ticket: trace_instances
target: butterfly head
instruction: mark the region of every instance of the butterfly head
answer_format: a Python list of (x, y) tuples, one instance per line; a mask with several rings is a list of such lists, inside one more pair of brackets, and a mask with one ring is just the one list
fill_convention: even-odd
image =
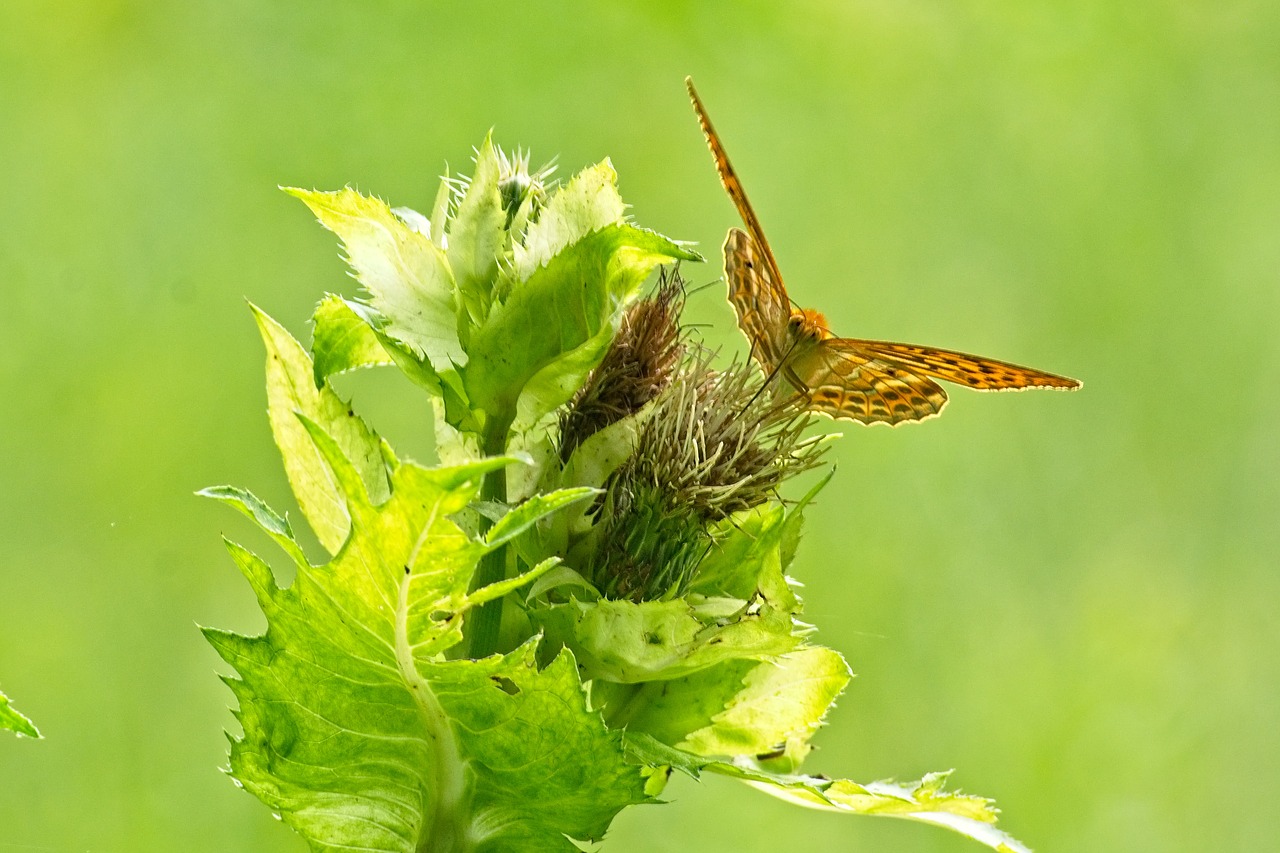
[(829, 330), (825, 316), (819, 312), (811, 309), (794, 309), (788, 321), (788, 332), (792, 340), (816, 342), (834, 337)]

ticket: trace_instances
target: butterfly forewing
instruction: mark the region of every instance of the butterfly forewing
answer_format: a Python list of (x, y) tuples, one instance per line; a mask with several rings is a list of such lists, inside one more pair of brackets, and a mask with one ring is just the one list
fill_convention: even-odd
[(726, 280), (729, 288), (729, 298), (737, 314), (739, 326), (752, 345), (753, 354), (769, 372), (780, 363), (786, 350), (786, 333), (790, 310), (786, 294), (781, 282), (775, 279), (771, 267), (764, 261), (756, 241), (742, 229), (730, 229), (724, 247)]
[(721, 142), (697, 93), (690, 78), (686, 78), (686, 85), (700, 125), (705, 137), (722, 184), (738, 211), (751, 236), (755, 239), (759, 254), (783, 296), (783, 305), (788, 304), (782, 282), (782, 278), (777, 264), (759, 221), (731, 164)]

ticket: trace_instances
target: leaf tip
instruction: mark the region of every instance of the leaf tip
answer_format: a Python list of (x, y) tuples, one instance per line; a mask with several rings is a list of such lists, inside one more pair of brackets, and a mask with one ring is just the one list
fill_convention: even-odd
[(680, 259), (698, 263), (702, 263), (706, 262), (706, 258), (694, 248), (695, 243), (684, 241), (673, 241), (677, 249), (680, 253)]

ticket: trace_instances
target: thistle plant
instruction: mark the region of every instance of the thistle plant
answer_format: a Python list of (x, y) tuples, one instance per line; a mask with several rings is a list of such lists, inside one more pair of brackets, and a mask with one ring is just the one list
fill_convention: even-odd
[[(267, 350), (268, 417), (299, 509), (326, 554), (311, 561), (288, 520), (246, 490), (226, 486), (204, 490), (248, 517), (274, 540), (297, 570), (292, 586), (281, 588), (265, 560), (233, 542), (227, 547), (257, 596), (269, 626), (260, 637), (206, 628), (205, 635), (236, 674), (226, 679), (238, 703), (228, 772), (317, 850), (546, 851), (600, 839), (621, 808), (656, 802), (671, 772), (728, 774), (776, 796), (827, 810), (915, 819), (949, 827), (1002, 850), (1026, 849), (994, 827), (996, 811), (986, 799), (944, 791), (942, 773), (908, 784), (855, 782), (801, 773), (814, 734), (851, 675), (842, 656), (813, 642), (790, 571), (805, 509), (831, 475), (815, 476), (798, 500), (784, 499), (786, 482), (821, 465), (827, 439), (811, 434), (810, 415), (774, 394), (767, 377), (746, 359), (711, 353), (679, 322), (684, 294), (674, 265), (702, 260), (691, 247), (629, 221), (608, 160), (556, 185), (524, 155), (507, 156), (486, 139), (469, 177), (446, 176), (427, 215), (346, 189), (335, 192), (291, 190), (338, 236), (363, 292), (354, 297), (326, 294), (316, 307), (309, 352), (276, 321), (253, 309)], [(438, 466), (402, 459), (336, 392), (330, 380), (347, 370), (396, 367), (433, 402)]]

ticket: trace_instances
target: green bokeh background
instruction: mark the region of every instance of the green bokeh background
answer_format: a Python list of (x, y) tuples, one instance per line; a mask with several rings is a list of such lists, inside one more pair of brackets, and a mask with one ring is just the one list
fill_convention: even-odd
[[(944, 418), (897, 430), (849, 427), (796, 567), (822, 640), (844, 652), (859, 675), (819, 736), (812, 770), (867, 780), (958, 767), (953, 784), (998, 799), (1007, 829), (1042, 850), (1202, 851), (1274, 848), (1280, 825), (1270, 804), (1280, 798), (1280, 573), (1280, 404), (1280, 6), (1272, 2), (1086, 2), (494, 3), (148, 0), (6, 0), (0, 17), (0, 684), (46, 733), (42, 743), (0, 736), (0, 851), (302, 851), (302, 843), (222, 774), (231, 698), (196, 623), (260, 631), (252, 595), (221, 549), (220, 531), (261, 547), (237, 517), (191, 492), (223, 481), (249, 486), (280, 508), (290, 504), (264, 414), (261, 348), (243, 298), (260, 304), (299, 333), (323, 290), (352, 290), (331, 237), (275, 185), (354, 187), (426, 209), (445, 161), (458, 169), (491, 125), (501, 143), (559, 159), (562, 175), (610, 155), (638, 220), (716, 255), (735, 214), (719, 187), (682, 90), (693, 73), (766, 226), (794, 297), (824, 310), (837, 331), (969, 349), (1084, 378), (1084, 392), (982, 395), (957, 390)], [(672, 785), (673, 804), (623, 814), (605, 850), (978, 850), (976, 844), (921, 825), (830, 816), (786, 806), (725, 779)], [(358, 377), (343, 387), (407, 455), (428, 454), (427, 404), (391, 372)], [(720, 286), (690, 297), (710, 340), (740, 347)], [(716, 262), (684, 270), (699, 285), (720, 275)]]

